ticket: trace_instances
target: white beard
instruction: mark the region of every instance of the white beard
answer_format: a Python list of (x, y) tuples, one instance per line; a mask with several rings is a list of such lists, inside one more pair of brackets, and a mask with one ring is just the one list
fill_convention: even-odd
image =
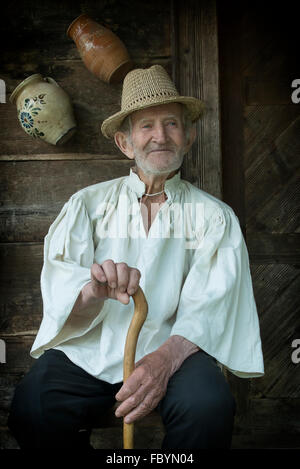
[(184, 157), (184, 153), (180, 150), (172, 148), (175, 154), (173, 156), (171, 160), (167, 160), (165, 164), (158, 167), (154, 162), (147, 158), (147, 151), (140, 152), (136, 149), (134, 145), (133, 146), (134, 154), (136, 165), (139, 169), (141, 169), (143, 173), (148, 175), (152, 174), (153, 175), (157, 175), (168, 174), (176, 170), (181, 167)]

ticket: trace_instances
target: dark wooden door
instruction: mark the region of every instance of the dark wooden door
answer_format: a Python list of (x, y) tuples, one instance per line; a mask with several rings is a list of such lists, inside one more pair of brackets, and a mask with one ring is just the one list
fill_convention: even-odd
[(254, 289), (259, 314), (266, 375), (262, 378), (243, 381), (232, 376), (228, 377), (238, 401), (238, 411), (235, 430), (234, 445), (247, 448), (264, 447), (299, 447), (300, 435), (299, 417), (300, 399), (300, 384), (299, 363), (292, 359), (294, 341), (300, 342), (299, 296), (300, 286), (299, 215), (300, 197), (300, 105), (292, 101), (292, 82), (300, 77), (299, 54), (297, 47), (297, 38), (299, 15), (295, 2), (280, 2), (276, 4), (268, 2), (219, 2), (218, 3), (222, 134), (223, 199), (234, 208), (239, 217), (248, 245)]

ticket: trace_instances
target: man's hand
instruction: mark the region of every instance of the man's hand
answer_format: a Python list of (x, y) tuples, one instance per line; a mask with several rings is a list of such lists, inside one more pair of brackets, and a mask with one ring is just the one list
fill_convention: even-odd
[(116, 417), (126, 416), (125, 423), (129, 423), (146, 415), (156, 407), (165, 394), (172, 367), (170, 361), (170, 357), (165, 352), (158, 350), (147, 355), (136, 364), (136, 368), (116, 395), (117, 401), (123, 401), (121, 405), (116, 409)]
[(175, 335), (166, 340), (164, 344), (155, 351), (145, 356), (136, 364), (136, 368), (115, 396), (118, 401), (123, 401), (116, 410), (115, 415), (118, 417), (125, 416), (125, 423), (130, 423), (148, 414), (155, 408), (166, 393), (168, 382), (170, 378), (178, 369), (186, 358), (192, 354), (200, 350), (198, 346), (181, 336)]
[(131, 296), (137, 291), (141, 275), (138, 269), (129, 267), (126, 263), (115, 263), (111, 260), (107, 260), (100, 264), (93, 264), (91, 268), (91, 293), (94, 298), (110, 298), (115, 299), (124, 304), (128, 304)]
[(124, 304), (128, 304), (131, 296), (137, 291), (141, 275), (138, 269), (129, 267), (126, 263), (115, 263), (109, 259), (100, 264), (94, 263), (91, 268), (91, 281), (84, 286), (77, 298), (72, 310), (72, 313), (82, 314), (82, 312), (94, 305), (97, 305), (101, 299), (102, 300), (109, 298), (117, 300)]

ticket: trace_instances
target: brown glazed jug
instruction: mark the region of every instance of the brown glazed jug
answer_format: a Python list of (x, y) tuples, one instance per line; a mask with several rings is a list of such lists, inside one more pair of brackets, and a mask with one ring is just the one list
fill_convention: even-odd
[(73, 21), (68, 28), (67, 34), (75, 43), (82, 59), (87, 68), (95, 75), (105, 82), (110, 83), (118, 83), (122, 81), (127, 73), (134, 67), (126, 48), (122, 41), (110, 30), (94, 21), (87, 14), (82, 14)]

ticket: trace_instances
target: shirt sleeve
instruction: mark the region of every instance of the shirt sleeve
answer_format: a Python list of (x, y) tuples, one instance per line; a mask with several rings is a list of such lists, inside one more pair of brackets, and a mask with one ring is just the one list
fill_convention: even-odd
[(81, 335), (91, 328), (100, 312), (103, 303), (92, 307), (76, 314), (70, 314), (77, 298), (83, 287), (91, 280), (90, 269), (94, 259), (93, 227), (82, 198), (75, 194), (64, 206), (56, 219), (50, 227), (44, 242), (44, 262), (41, 275), (41, 288), (43, 303), (43, 318), (36, 338), (31, 350), (31, 355), (36, 358), (42, 354), (45, 349), (50, 348), (67, 340)]
[(258, 377), (264, 375), (264, 369), (258, 317), (253, 291), (249, 265), (248, 253), (238, 220), (230, 207), (216, 210), (214, 215), (200, 245), (194, 252), (189, 271), (184, 282), (178, 306), (176, 319), (170, 335), (180, 335), (194, 343), (239, 377)]

